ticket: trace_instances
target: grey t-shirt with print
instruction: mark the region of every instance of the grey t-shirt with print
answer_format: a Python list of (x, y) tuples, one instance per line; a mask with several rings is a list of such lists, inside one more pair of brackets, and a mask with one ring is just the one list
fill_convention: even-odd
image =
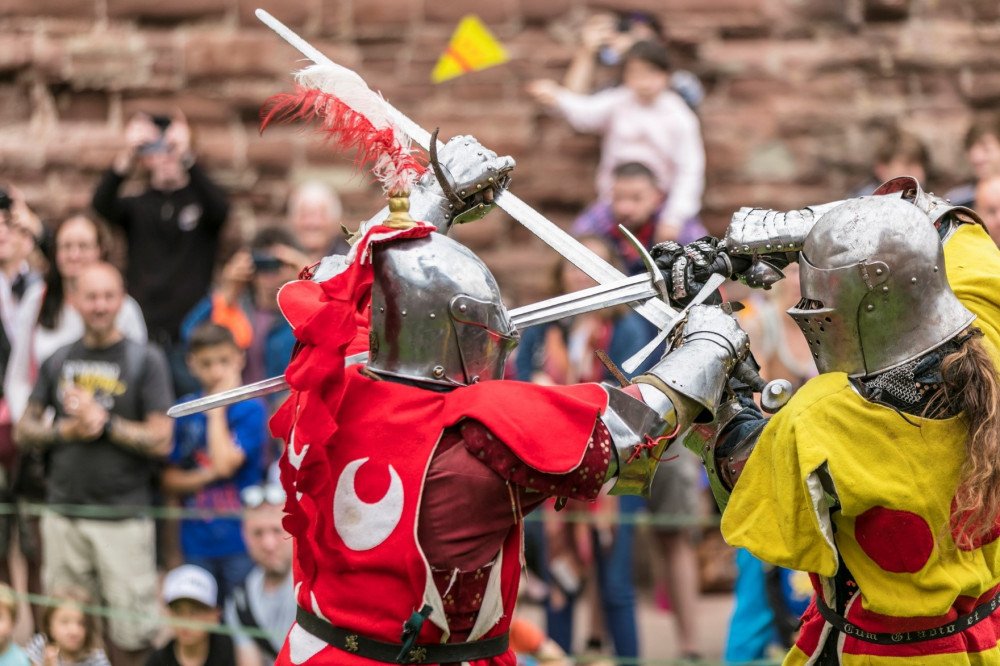
[[(131, 421), (141, 421), (150, 413), (165, 412), (174, 400), (165, 357), (158, 348), (124, 339), (106, 348), (87, 348), (81, 340), (58, 350), (42, 364), (30, 401), (55, 409), (56, 419), (66, 415), (62, 408), (62, 397), (66, 387), (73, 384), (90, 391), (110, 413)], [(120, 506), (149, 506), (152, 500), (155, 463), (150, 457), (114, 443), (103, 435), (92, 441), (68, 441), (51, 446), (46, 456), (47, 502), (53, 504), (113, 505)]]

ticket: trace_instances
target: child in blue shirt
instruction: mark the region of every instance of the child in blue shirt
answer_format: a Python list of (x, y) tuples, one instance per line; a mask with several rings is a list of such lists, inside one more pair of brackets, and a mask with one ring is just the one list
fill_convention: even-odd
[[(204, 510), (208, 513), (239, 513), (241, 509), (240, 492), (243, 488), (260, 483), (263, 475), (262, 451), (267, 437), (267, 408), (261, 400), (251, 400), (177, 419), (174, 435), (174, 448), (162, 477), (163, 490), (184, 497), (184, 507)], [(202, 567), (212, 573), (219, 584), (219, 606), (227, 598), (234, 585), (242, 581), (253, 565), (247, 554), (237, 518), (209, 516), (203, 519), (184, 518), (180, 527), (180, 542), (185, 561)], [(213, 322), (198, 327), (190, 336), (187, 366), (202, 388), (201, 393), (184, 397), (184, 401), (240, 386), (245, 357), (243, 350), (238, 347), (230, 330)]]

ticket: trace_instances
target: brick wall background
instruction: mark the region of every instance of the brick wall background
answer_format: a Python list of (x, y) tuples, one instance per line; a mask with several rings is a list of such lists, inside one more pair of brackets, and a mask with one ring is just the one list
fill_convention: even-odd
[[(350, 164), (292, 128), (273, 128), (261, 137), (256, 130), (259, 107), (268, 96), (291, 88), (289, 72), (298, 66), (299, 54), (255, 20), (252, 9), (262, 5), (338, 62), (356, 69), (376, 89), (426, 128), (440, 126), (442, 138), (465, 132), (519, 161), (512, 190), (564, 225), (592, 198), (598, 139), (574, 134), (560, 119), (545, 116), (524, 94), (524, 83), (539, 76), (562, 78), (587, 3), (582, 0), (496, 0), (488, 4), (439, 0), (0, 0), (0, 177), (23, 186), (32, 205), (51, 221), (69, 209), (85, 206), (99, 174), (119, 148), (122, 123), (137, 109), (163, 112), (178, 106), (189, 116), (202, 160), (232, 193), (234, 230), (245, 233), (280, 220), (291, 182), (313, 177), (325, 178), (343, 191), (350, 224), (376, 209), (380, 194), (353, 175)], [(701, 76), (708, 93), (700, 112), (709, 160), (703, 216), (711, 229), (720, 230), (738, 206), (795, 207), (840, 196), (866, 179), (872, 150), (882, 128), (897, 122), (920, 136), (930, 145), (934, 167), (931, 188), (939, 192), (968, 177), (961, 139), (974, 113), (1000, 102), (1000, 3), (994, 0), (614, 0), (602, 4), (659, 13), (672, 43), (675, 62)], [(555, 256), (505, 215), (496, 211), (484, 222), (464, 228), (458, 235), (486, 258), (518, 299), (532, 298)], [(429, 74), (460, 17), (476, 12), (510, 50), (511, 63), (432, 86)]]

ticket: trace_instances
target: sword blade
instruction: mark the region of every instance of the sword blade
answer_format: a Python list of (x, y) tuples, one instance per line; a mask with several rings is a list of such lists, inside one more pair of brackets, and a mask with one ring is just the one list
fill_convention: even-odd
[[(500, 191), (495, 198), (495, 203), (513, 217), (530, 231), (597, 282), (603, 284), (623, 280), (626, 276), (563, 230), (509, 191)], [(660, 329), (666, 327), (676, 315), (676, 311), (663, 301), (656, 299), (651, 299), (632, 305), (633, 309)], [(645, 275), (646, 281), (650, 277)]]
[[(623, 280), (626, 276), (533, 208), (507, 190), (496, 193), (495, 203), (562, 256), (567, 259), (600, 284), (610, 283)], [(283, 39), (316, 64), (335, 65), (333, 61), (263, 9), (256, 9), (256, 16)], [(677, 315), (675, 310), (661, 300), (648, 300), (632, 306), (639, 314), (662, 330)], [(399, 128), (424, 150), (429, 150), (431, 134), (387, 102), (388, 108)], [(439, 141), (437, 147), (442, 148), (444, 144)]]
[(167, 415), (176, 418), (209, 410), (215, 408), (258, 397), (269, 395), (280, 392), (289, 388), (284, 374), (257, 382), (175, 405), (168, 409)]
[(511, 319), (516, 328), (525, 328), (604, 308), (647, 300), (658, 296), (658, 292), (653, 286), (646, 275), (638, 275), (609, 284), (600, 285), (511, 310)]
[[(518, 308), (510, 311), (511, 320), (516, 328), (525, 328), (600, 309), (657, 297), (658, 293), (646, 275), (638, 275), (609, 284), (600, 285)], [(175, 418), (192, 414), (250, 399), (279, 393), (290, 388), (283, 374), (282, 375), (176, 405), (167, 410), (168, 416)], [(345, 360), (345, 366), (367, 361), (367, 351), (349, 356)]]

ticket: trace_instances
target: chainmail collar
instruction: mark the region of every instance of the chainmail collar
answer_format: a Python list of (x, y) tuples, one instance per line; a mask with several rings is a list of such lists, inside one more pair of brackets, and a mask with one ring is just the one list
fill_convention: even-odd
[(898, 411), (915, 416), (937, 419), (951, 418), (961, 411), (941, 400), (930, 413), (925, 413), (927, 406), (942, 387), (941, 365), (945, 357), (959, 349), (964, 340), (952, 340), (916, 359), (876, 375), (859, 379), (857, 383), (861, 395), (872, 402), (884, 404)]

